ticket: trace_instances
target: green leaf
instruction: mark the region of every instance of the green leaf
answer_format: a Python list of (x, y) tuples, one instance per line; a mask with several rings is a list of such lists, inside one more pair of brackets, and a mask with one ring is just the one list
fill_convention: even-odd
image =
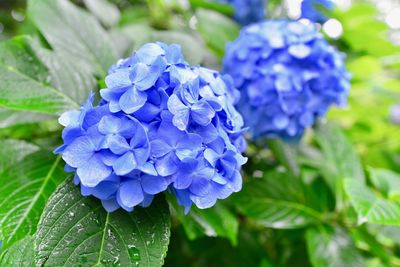
[(30, 267), (34, 266), (34, 251), (33, 247), (34, 243), (34, 240), (32, 236), (27, 236), (13, 245), (2, 253), (0, 257), (0, 266), (11, 266), (26, 267)]
[(28, 155), (34, 153), (40, 149), (36, 146), (27, 142), (18, 140), (8, 139), (0, 139), (0, 174), (8, 168), (15, 165)]
[(279, 139), (270, 139), (266, 142), (268, 142), (268, 146), (272, 151), (277, 160), (286, 168), (288, 172), (295, 176), (299, 176), (300, 174), (300, 170), (296, 157), (296, 152), (295, 148)]
[[(49, 152), (43, 151), (39, 151), (27, 156), (18, 162), (9, 167), (0, 173), (0, 240), (3, 240), (3, 246), (6, 248), (27, 235), (35, 233), (36, 229), (36, 225), (47, 200), (56, 187), (66, 176), (60, 163), (60, 156), (56, 157)], [(14, 148), (17, 149), (22, 148), (22, 144)]]
[(164, 42), (170, 44), (177, 44), (181, 45), (183, 54), (188, 62), (193, 65), (197, 65), (201, 63), (205, 57), (206, 51), (202, 44), (202, 40), (197, 38), (189, 33), (182, 32), (176, 31), (155, 31), (151, 33), (150, 41), (159, 41)]
[(319, 226), (321, 227), (308, 229), (306, 233), (306, 239), (309, 256), (312, 264), (315, 267), (327, 266), (332, 267), (341, 267), (345, 266), (358, 267), (364, 267), (364, 260), (345, 230), (339, 227), (334, 228), (326, 226)]
[(25, 37), (19, 37), (0, 43), (0, 78), (2, 82), (0, 85), (0, 107), (14, 110), (39, 112), (53, 114), (64, 110), (79, 107), (69, 96), (64, 94), (60, 91), (48, 85), (49, 72), (37, 56), (34, 51), (31, 45), (32, 39)]
[(314, 162), (319, 169), (327, 183), (336, 197), (336, 208), (339, 209), (343, 208), (344, 204), (343, 179), (347, 178), (351, 178), (361, 183), (365, 183), (365, 177), (361, 163), (353, 147), (341, 130), (331, 125), (324, 123), (318, 123), (316, 131), (316, 139), (322, 151), (323, 157)]
[(176, 200), (170, 200), (169, 202), (183, 226), (188, 238), (192, 240), (205, 236), (214, 237), (223, 237), (228, 238), (233, 245), (237, 245), (237, 237), (239, 224), (235, 215), (222, 203), (218, 203), (211, 208), (202, 210), (195, 207), (192, 207), (190, 211), (187, 215), (184, 215), (182, 207), (176, 204)]
[(0, 128), (4, 128), (19, 124), (32, 123), (48, 120), (50, 119), (54, 119), (55, 117), (46, 114), (20, 111), (11, 110), (3, 108), (0, 108)]
[(236, 23), (227, 17), (217, 12), (209, 10), (201, 9), (196, 10), (196, 16), (198, 20), (198, 31), (211, 49), (213, 49), (216, 54), (222, 58), (224, 54), (227, 43), (237, 38), (239, 34), (240, 28)]
[(300, 181), (286, 173), (272, 172), (267, 172), (262, 179), (253, 178), (251, 181), (244, 185), (243, 190), (235, 197), (235, 204), (242, 213), (253, 219), (258, 223), (267, 227), (289, 229), (294, 228), (298, 228), (318, 222), (322, 219), (322, 215), (318, 212), (306, 205), (305, 194)]
[(100, 24), (92, 15), (77, 7), (67, 0), (30, 0), (28, 3), (28, 14), (43, 35), (54, 51), (67, 55), (73, 60), (91, 70), (100, 77), (105, 75), (108, 69), (116, 60), (116, 54), (110, 38), (107, 32), (102, 28)]
[(345, 190), (349, 198), (351, 203), (358, 215), (358, 220), (360, 224), (366, 222), (378, 224), (393, 225), (400, 225), (400, 204), (395, 202), (390, 201), (379, 196), (373, 192), (373, 191), (363, 184), (353, 179), (346, 179), (344, 185)]
[(118, 22), (120, 18), (121, 15), (117, 7), (113, 4), (106, 0), (84, 0), (84, 2), (86, 6), (103, 24), (104, 25), (108, 27), (115, 26)]
[(316, 132), (317, 136), (316, 137), (318, 143), (321, 147), (324, 157), (325, 167), (327, 167), (329, 174), (337, 178), (343, 179), (346, 178), (351, 178), (357, 180), (361, 183), (365, 181), (365, 175), (360, 161), (352, 145), (340, 129), (331, 125), (323, 123), (319, 123)]
[(49, 200), (39, 222), (35, 241), (37, 257), (37, 265), (54, 266), (78, 266), (82, 265), (93, 266), (108, 266), (112, 265), (129, 266), (161, 266), (167, 250), (170, 233), (170, 218), (167, 204), (162, 195), (157, 197), (149, 208), (137, 208), (131, 213), (121, 210), (111, 213), (106, 213), (99, 200), (92, 197), (83, 197), (80, 192), (79, 187), (74, 185), (71, 179), (69, 179), (61, 185)]
[(96, 87), (97, 82), (91, 70), (72, 58), (64, 51), (59, 51), (55, 52), (44, 48), (36, 41), (32, 41), (31, 44), (38, 56), (48, 69), (49, 73), (48, 82), (55, 88), (56, 88), (69, 98), (79, 105), (87, 99), (89, 92)]
[(380, 190), (380, 192), (390, 199), (396, 200), (394, 199), (400, 200), (400, 174), (394, 172), (390, 170), (384, 169), (373, 168), (369, 168), (370, 178), (371, 181), (376, 188)]

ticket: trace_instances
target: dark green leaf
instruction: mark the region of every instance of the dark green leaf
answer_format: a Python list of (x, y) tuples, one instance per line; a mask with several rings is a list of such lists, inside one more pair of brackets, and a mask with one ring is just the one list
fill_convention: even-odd
[[(49, 152), (39, 151), (29, 155), (12, 165), (0, 173), (0, 240), (3, 240), (3, 246), (6, 248), (27, 235), (35, 233), (36, 229), (36, 225), (47, 200), (56, 187), (66, 176), (60, 163), (60, 157), (56, 157)], [(17, 149), (21, 148), (26, 144), (20, 144), (14, 148)]]
[(36, 237), (37, 264), (49, 266), (77, 266), (81, 265), (96, 266), (108, 266), (112, 265), (129, 266), (161, 266), (167, 250), (170, 233), (170, 220), (168, 206), (162, 195), (157, 197), (149, 208), (137, 208), (131, 213), (121, 210), (111, 213), (106, 213), (99, 200), (91, 197), (83, 197), (80, 192), (79, 187), (74, 185), (70, 178), (65, 183), (61, 185), (49, 200), (39, 222)]
[(68, 56), (71, 59), (91, 70), (96, 74), (100, 76), (104, 76), (110, 66), (116, 59), (116, 54), (110, 38), (107, 32), (102, 28), (100, 24), (92, 15), (77, 7), (67, 0), (30, 0), (28, 3), (28, 14), (54, 50)]
[(33, 246), (34, 244), (34, 240), (32, 236), (28, 236), (23, 239), (19, 241), (9, 248), (3, 252), (0, 258), (0, 266), (26, 267), (30, 267), (34, 266), (34, 250)]
[(363, 184), (353, 179), (346, 179), (344, 185), (345, 190), (349, 198), (352, 205), (356, 211), (358, 215), (358, 220), (360, 224), (366, 222), (379, 224), (392, 225), (400, 225), (400, 204), (383, 198), (376, 194), (369, 188)]
[(304, 191), (299, 181), (288, 173), (268, 172), (260, 179), (253, 179), (245, 185), (242, 191), (238, 193), (235, 199), (235, 204), (243, 214), (253, 219), (258, 223), (270, 228), (299, 228), (317, 222), (322, 219), (321, 214), (306, 205), (305, 200)]
[(272, 139), (268, 140), (268, 147), (271, 149), (275, 156), (278, 161), (286, 168), (288, 172), (295, 176), (299, 176), (300, 174), (300, 170), (296, 157), (296, 152), (295, 147), (294, 147), (289, 144), (284, 143), (282, 140), (278, 139)]
[(342, 267), (346, 266), (357, 267), (364, 267), (364, 260), (352, 241), (344, 229), (337, 227), (334, 228), (326, 226), (327, 227), (321, 226), (317, 228), (311, 228), (307, 230), (306, 235), (307, 246), (312, 265), (315, 267), (327, 266), (332, 267)]

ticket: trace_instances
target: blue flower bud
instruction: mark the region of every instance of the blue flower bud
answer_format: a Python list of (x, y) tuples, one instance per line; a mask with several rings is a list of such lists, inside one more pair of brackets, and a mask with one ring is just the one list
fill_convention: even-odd
[(200, 208), (210, 208), (218, 199), (222, 199), (241, 189), (242, 180), (239, 169), (247, 161), (241, 154), (245, 144), (242, 134), (243, 121), (241, 116), (234, 107), (238, 93), (229, 77), (221, 76), (218, 72), (200, 67), (192, 67), (185, 60), (178, 45), (168, 45), (161, 43), (149, 43), (111, 67), (105, 81), (107, 88), (100, 90), (101, 99), (98, 105), (93, 105), (94, 95), (90, 95), (79, 111), (70, 111), (63, 114), (58, 121), (65, 127), (62, 137), (65, 143), (54, 152), (61, 154), (66, 164), (65, 171), (75, 172), (74, 183), (79, 184), (83, 195), (92, 195), (100, 199), (106, 210), (110, 212), (121, 207), (129, 212), (139, 205), (145, 207), (151, 204), (153, 196), (168, 189), (174, 193), (187, 212), (193, 203)]
[(228, 45), (224, 60), (223, 71), (233, 77), (235, 86), (241, 90), (241, 98), (237, 106), (245, 120), (245, 124), (250, 127), (250, 134), (254, 139), (277, 136), (287, 139), (297, 139), (302, 136), (304, 129), (313, 125), (316, 119), (325, 115), (329, 107), (333, 104), (341, 106), (345, 105), (350, 85), (349, 81), (350, 76), (345, 67), (344, 56), (328, 43), (318, 31), (313, 23), (284, 20), (273, 20), (251, 25), (242, 29), (239, 38)]

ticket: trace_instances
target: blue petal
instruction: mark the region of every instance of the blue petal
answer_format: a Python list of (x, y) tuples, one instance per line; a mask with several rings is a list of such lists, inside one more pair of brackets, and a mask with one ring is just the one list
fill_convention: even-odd
[(157, 176), (145, 175), (141, 177), (141, 184), (144, 192), (148, 194), (152, 194), (154, 195), (159, 193), (167, 189), (168, 185), (169, 185), (166, 178), (165, 177)]
[(93, 187), (97, 185), (111, 174), (112, 171), (110, 167), (106, 166), (102, 161), (100, 155), (94, 155), (84, 164), (77, 169), (77, 174), (79, 177), (81, 182), (83, 186)]
[(122, 120), (115, 116), (109, 115), (102, 117), (102, 118), (99, 123), (98, 128), (99, 132), (106, 135), (107, 134), (114, 134), (119, 133), (119, 131), (122, 126)]
[(113, 165), (113, 168), (116, 174), (121, 176), (125, 175), (129, 173), (137, 167), (137, 162), (132, 152), (127, 152), (115, 161)]
[(119, 69), (119, 70), (106, 76), (105, 81), (106, 84), (108, 88), (119, 88), (128, 86), (132, 84), (132, 82), (130, 79), (129, 69)]
[(130, 181), (122, 182), (117, 194), (117, 200), (120, 205), (125, 207), (132, 208), (139, 204), (144, 200), (144, 196), (142, 188), (138, 180), (131, 180)]
[(214, 117), (215, 116), (215, 112), (208, 102), (204, 101), (199, 101), (191, 107), (191, 115), (194, 121), (200, 125), (205, 126), (206, 126), (211, 123), (211, 121)]
[(161, 140), (153, 140), (151, 143), (151, 155), (154, 157), (158, 158), (163, 156), (170, 152), (171, 152), (172, 149), (170, 145)]
[(172, 153), (168, 153), (168, 154), (156, 160), (155, 167), (159, 175), (164, 176), (168, 176), (173, 174), (177, 172), (178, 169), (177, 164), (177, 160), (176, 156)]
[(62, 155), (62, 157), (66, 163), (72, 167), (76, 168), (83, 165), (93, 156), (95, 149), (94, 145), (91, 140), (87, 137), (79, 137), (68, 146), (64, 151)]
[(140, 109), (145, 103), (147, 99), (147, 94), (144, 92), (139, 91), (135, 88), (131, 88), (124, 93), (119, 100), (119, 104), (121, 108), (125, 113), (130, 114)]
[(189, 188), (191, 193), (196, 195), (199, 196), (205, 196), (209, 193), (211, 185), (209, 179), (202, 177), (200, 177), (193, 180)]
[(120, 207), (118, 203), (115, 198), (111, 198), (113, 199), (103, 200), (101, 200), (103, 206), (107, 212), (113, 212), (115, 211)]
[(117, 135), (108, 135), (103, 143), (103, 148), (107, 148), (111, 150), (114, 154), (119, 155), (121, 155), (125, 153), (130, 150), (130, 147), (125, 138), (121, 136)]

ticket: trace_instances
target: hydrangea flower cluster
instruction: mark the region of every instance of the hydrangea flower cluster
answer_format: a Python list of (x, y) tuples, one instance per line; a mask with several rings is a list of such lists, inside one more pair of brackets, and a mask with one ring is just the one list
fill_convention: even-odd
[(334, 2), (331, 0), (303, 0), (301, 6), (301, 14), (302, 18), (305, 18), (315, 22), (322, 23), (326, 22), (329, 18), (323, 13), (323, 10), (332, 10), (335, 6)]
[(316, 26), (308, 21), (270, 20), (243, 28), (238, 39), (228, 45), (224, 60), (224, 72), (232, 75), (236, 87), (241, 90), (241, 98), (237, 106), (243, 116), (253, 138), (277, 136), (287, 140), (297, 140), (303, 133), (305, 128), (314, 124), (315, 119), (324, 115), (332, 104), (345, 105), (350, 87), (350, 75), (346, 70), (344, 63), (344, 55), (331, 46), (317, 30)]
[(265, 0), (216, 0), (219, 2), (224, 4), (228, 4), (232, 6), (234, 10), (234, 19), (242, 25), (247, 25), (251, 23), (258, 22), (264, 19), (266, 15), (265, 12)]
[(184, 59), (179, 46), (160, 43), (150, 43), (133, 53), (131, 57), (121, 60), (111, 67), (105, 81), (107, 88), (100, 91), (101, 99), (98, 105), (93, 105), (94, 94), (90, 95), (79, 111), (70, 111), (63, 114), (58, 121), (65, 127), (62, 136), (65, 143), (55, 151), (61, 154), (66, 163), (65, 170), (75, 172), (74, 182), (80, 185), (83, 196), (92, 195), (100, 199), (105, 209), (111, 212), (121, 207), (130, 212), (138, 205), (145, 207), (151, 204), (154, 195), (168, 189), (175, 194), (180, 204), (188, 211), (193, 203), (200, 208), (212, 207), (218, 199), (222, 199), (241, 189), (242, 182), (240, 167), (247, 161), (241, 154), (245, 144), (242, 134), (243, 119), (233, 106), (238, 96), (229, 77), (222, 76), (217, 72), (201, 67), (192, 67)]

